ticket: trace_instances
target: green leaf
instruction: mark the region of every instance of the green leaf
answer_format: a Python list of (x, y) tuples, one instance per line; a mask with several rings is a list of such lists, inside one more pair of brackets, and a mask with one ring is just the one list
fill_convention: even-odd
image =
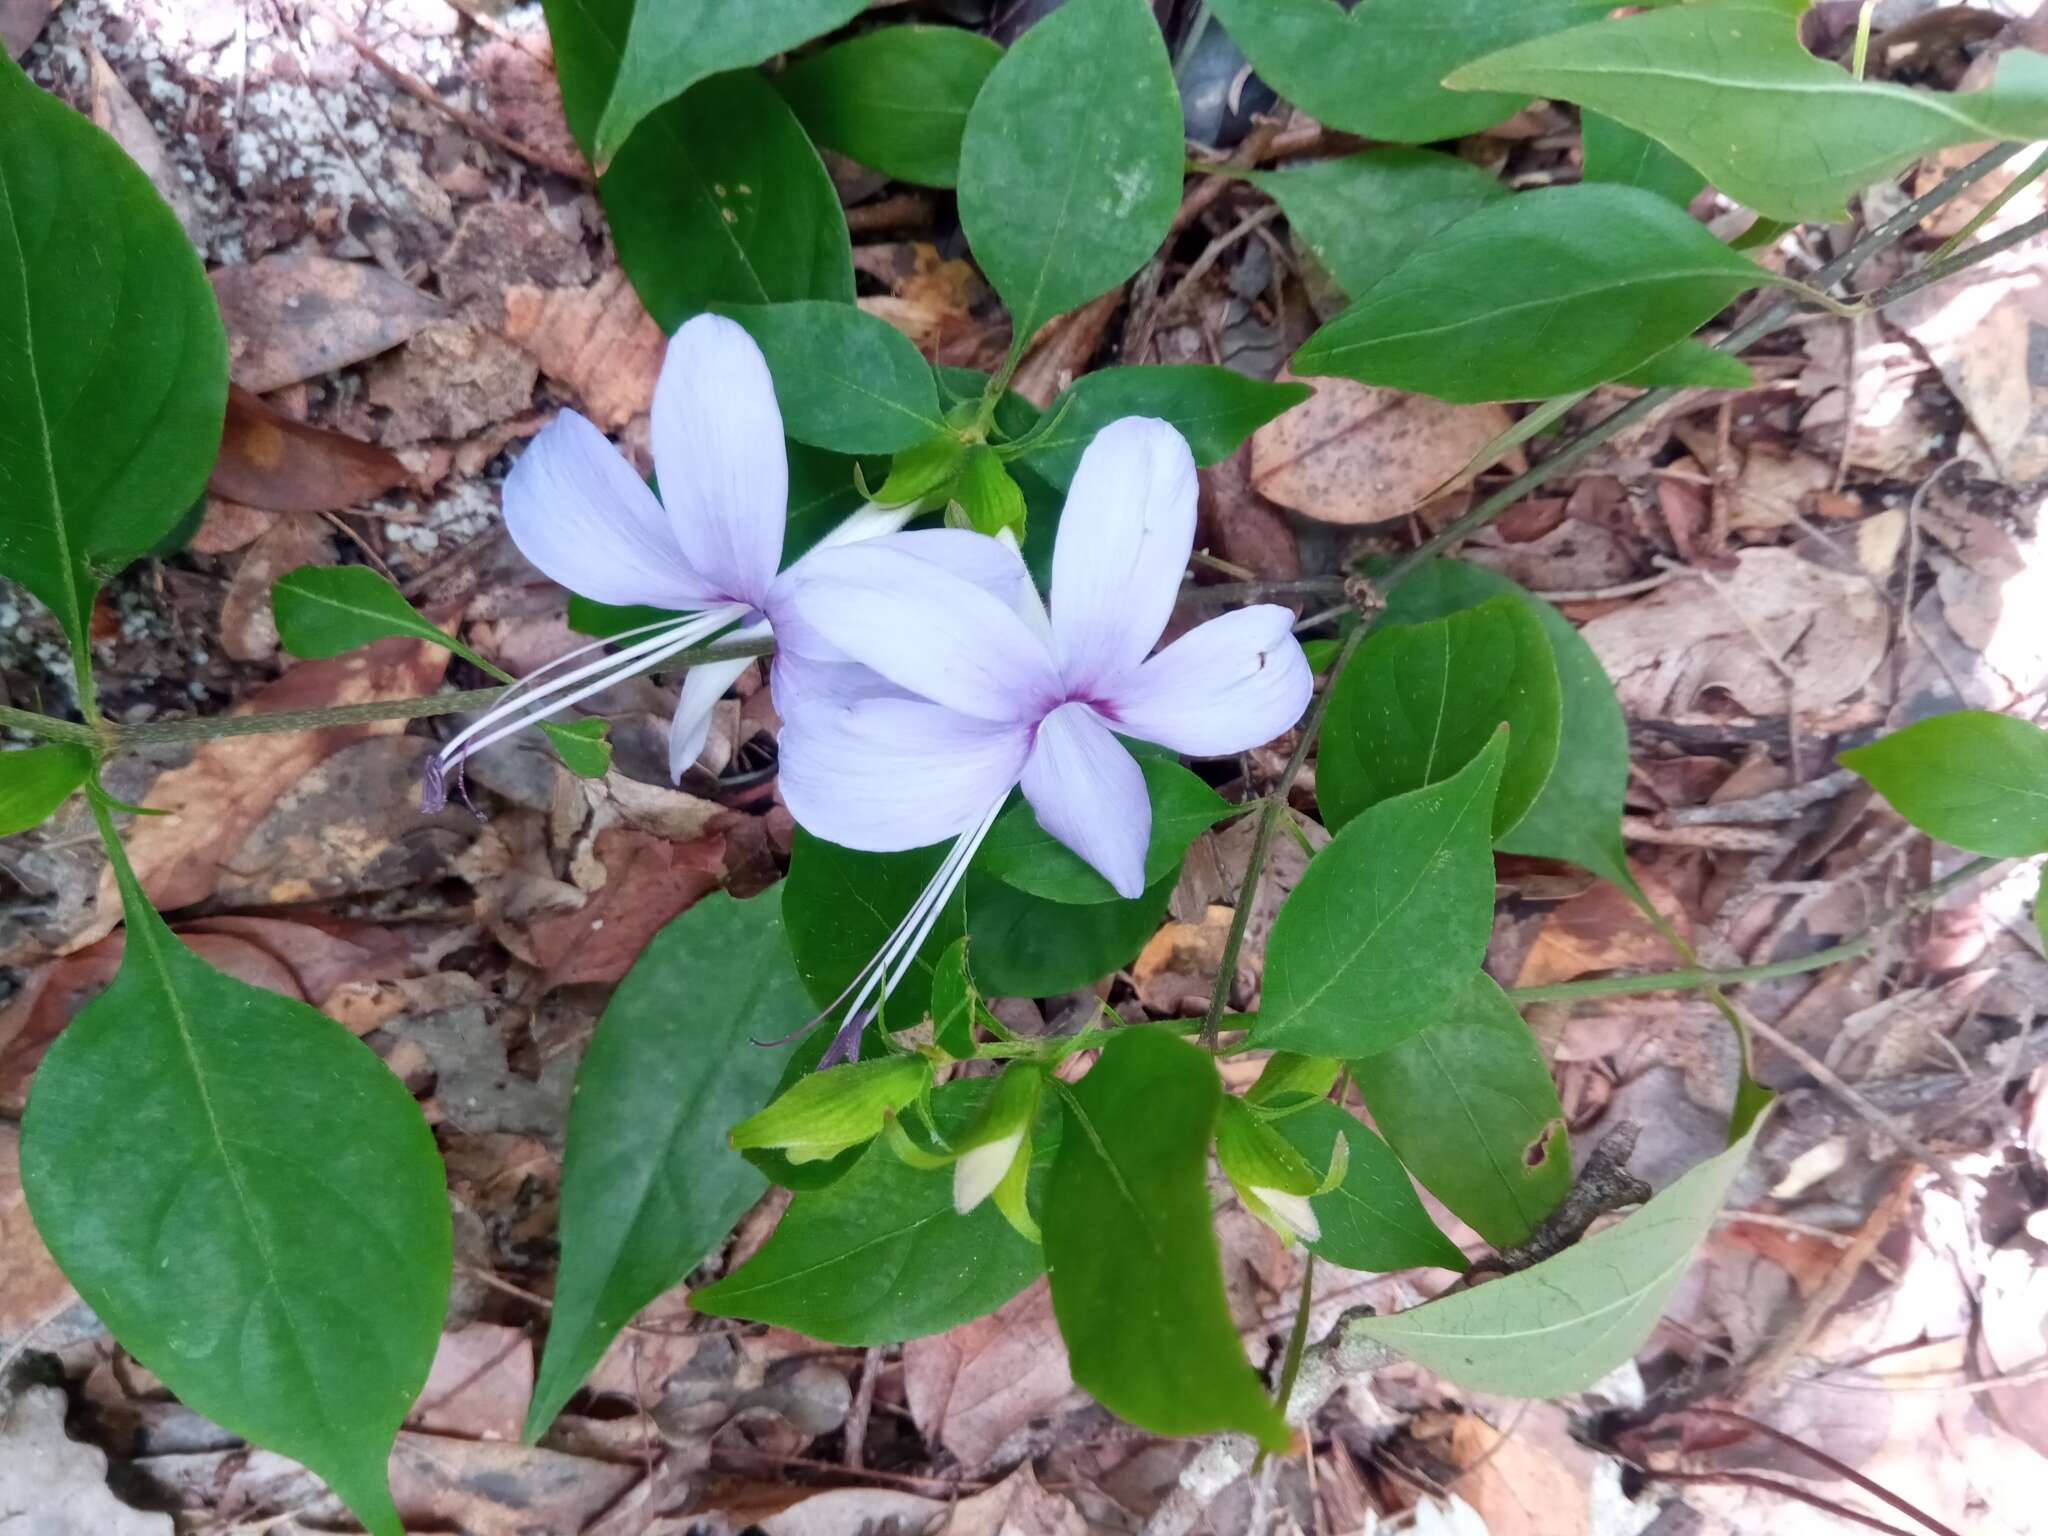
[(2005, 139), (2033, 140), (2048, 132), (2048, 57), (2016, 49), (2006, 54), (1990, 87), (1966, 93), (1940, 93), (1854, 79), (1850, 72), (1807, 53), (1797, 34), (1804, 0), (1718, 0), (1712, 3), (1667, 6), (1621, 20), (1599, 21), (1504, 49), (1460, 68), (1446, 82), (1459, 89), (1503, 90), (1578, 102), (1653, 138), (1698, 170), (1732, 200), (1779, 220), (1841, 221), (1850, 195), (1891, 175), (1917, 155), (1946, 146)]
[[(865, 853), (838, 847), (798, 828), (794, 835), (784, 905), (791, 949), (806, 989), (817, 1007), (830, 1007), (882, 947), (938, 869), (946, 850), (942, 846), (896, 854)], [(965, 930), (961, 897), (956, 893), (890, 995), (882, 1016), (889, 1029), (909, 1029), (931, 1009), (934, 968), (942, 954)], [(980, 973), (984, 956), (978, 939), (975, 947), (976, 973)], [(794, 1016), (780, 1034), (805, 1022)]]
[(94, 758), (90, 750), (75, 743), (60, 743), (0, 752), (0, 836), (9, 836), (34, 828), (54, 813), (93, 774)]
[(171, 933), (147, 902), (101, 810), (126, 915), (126, 947), (116, 979), (60, 1035), (37, 1070), (22, 1126), (22, 1177), (36, 1226), (67, 1277), (124, 1346), (196, 1413), (316, 1471), (376, 1536), (401, 1536), (386, 1482), (386, 1456), (436, 1353), (447, 1297), (452, 1241), (445, 1181), (430, 1129), (400, 1080), (359, 1040), (308, 1005), (242, 983), (206, 965)]
[(1118, 1031), (1081, 1083), (1064, 1093), (1066, 1121), (1046, 1189), (1043, 1219), (1045, 1261), (1058, 1325), (1068, 1348), (1074, 1380), (1108, 1408), (1143, 1428), (1168, 1435), (1242, 1430), (1276, 1450), (1287, 1445), (1287, 1429), (1244, 1357), (1225, 1297), (1207, 1187), (1208, 1151), (1223, 1097), (1216, 1069), (1206, 1052), (1156, 1028)]
[(910, 25), (882, 28), (832, 46), (797, 61), (774, 80), (815, 142), (897, 180), (946, 189), (958, 180), (961, 141), (970, 107), (1003, 51), (993, 40), (960, 28)]
[(1653, 139), (1601, 113), (1588, 110), (1582, 114), (1584, 180), (1637, 187), (1654, 193), (1685, 209), (1706, 184), (1706, 178), (1678, 156)]
[(1751, 387), (1755, 381), (1751, 370), (1741, 360), (1694, 337), (1688, 337), (1618, 377), (1616, 382), (1638, 388), (1714, 388), (1739, 389)]
[(826, 1161), (881, 1134), (887, 1118), (924, 1093), (931, 1082), (932, 1064), (919, 1055), (889, 1055), (873, 1060), (857, 1061), (804, 1075), (759, 1111), (732, 1128), (729, 1141), (737, 1149), (773, 1149), (782, 1151), (794, 1162)]
[(1694, 1168), (1631, 1217), (1528, 1269), (1391, 1316), (1354, 1323), (1353, 1332), (1376, 1340), (1466, 1390), (1542, 1398), (1580, 1391), (1631, 1358), (1648, 1336), (1719, 1211), (1758, 1134), (1755, 1126), (1737, 1144)]
[(330, 658), (390, 636), (412, 636), (446, 648), (495, 677), (507, 677), (501, 670), (442, 629), (426, 621), (390, 581), (367, 566), (309, 566), (299, 567), (277, 580), (272, 587), (272, 606), (280, 641), (287, 653), (306, 660)]
[(1407, 1168), (1454, 1213), (1499, 1249), (1524, 1242), (1570, 1188), (1572, 1173), (1563, 1112), (1546, 1062), (1527, 1027), (1498, 985), (1482, 971), (1431, 1027), (1388, 1050), (1353, 1063), (1355, 1078), (1379, 1128)]
[(1288, 1052), (1275, 1052), (1267, 1060), (1259, 1077), (1244, 1095), (1245, 1103), (1271, 1111), (1292, 1110), (1325, 1097), (1342, 1071), (1343, 1063), (1335, 1058), (1299, 1056)]
[(1686, 214), (1652, 193), (1619, 186), (1577, 185), (1547, 188), (1492, 202), (1420, 244), (1404, 263), (1311, 337), (1292, 362), (1297, 373), (1336, 375), (1461, 402), (1538, 398), (1580, 391), (1626, 372), (1687, 336), (1738, 294), (1779, 279), (1720, 242)]
[[(916, 1169), (878, 1147), (827, 1190), (798, 1194), (761, 1250), (732, 1274), (690, 1295), (692, 1308), (715, 1316), (740, 1317), (791, 1329), (817, 1339), (849, 1346), (881, 1345), (937, 1333), (993, 1311), (1043, 1271), (1041, 1250), (1015, 1233), (991, 1201), (962, 1216), (954, 1213), (952, 1174)], [(972, 1127), (994, 1080), (952, 1083), (933, 1093), (933, 1115), (941, 1131), (949, 1136)]]
[(962, 145), (958, 199), (961, 222), (975, 257), (1012, 314), (1014, 346), (1019, 349), (1051, 317), (1095, 297), (1137, 270), (1163, 242), (1180, 202), (1184, 156), (1182, 115), (1163, 39), (1146, 0), (1071, 0), (1032, 26), (993, 69), (971, 109)]
[(1624, 792), (1628, 777), (1627, 724), (1610, 680), (1590, 647), (1563, 614), (1502, 576), (1475, 565), (1436, 560), (1418, 568), (1389, 594), (1385, 622), (1414, 623), (1470, 608), (1504, 593), (1514, 594), (1534, 611), (1549, 639), (1561, 690), (1561, 724), (1557, 762), (1536, 801), (1500, 845), (1505, 852), (1571, 861), (1633, 891), (1620, 828)]
[(31, 81), (10, 59), (0, 58), (0, 358), (0, 574), (23, 585), (52, 611), (77, 656), (86, 655), (88, 617), (98, 585), (171, 534), (201, 493), (220, 444), (227, 388), (227, 343), (213, 295), (195, 251), (149, 181), (110, 137)]
[(2037, 933), (2044, 947), (2048, 949), (2048, 876), (2045, 876), (2038, 887), (2033, 909), (2033, 916)]
[(990, 877), (971, 873), (966, 883), (965, 907), (977, 978), (991, 995), (1037, 997), (1050, 996), (1084, 987), (1128, 964), (1161, 924), (1177, 878), (1177, 869), (1153, 882), (1138, 898), (1081, 905), (1040, 899)]
[(700, 1264), (763, 1191), (767, 1182), (727, 1144), (728, 1129), (766, 1101), (789, 1054), (753, 1042), (785, 1033), (809, 1006), (787, 950), (780, 884), (745, 902), (715, 892), (674, 919), (655, 936), (614, 992), (578, 1071), (569, 1122), (560, 1201), (561, 1259), (547, 1341), (526, 1423), (526, 1438), (537, 1439), (632, 1316)]
[(1332, 0), (1212, 0), (1212, 10), (1259, 72), (1278, 91), (1330, 128), (1398, 143), (1419, 143), (1461, 137), (1508, 118), (1537, 92), (1480, 97), (1445, 90), (1440, 83), (1453, 68), (1488, 51), (1601, 16), (1610, 8), (1600, 0), (1363, 0), (1348, 15)]
[(713, 75), (753, 66), (845, 24), (865, 8), (865, 0), (647, 0), (631, 7), (631, 21), (616, 75), (593, 138), (592, 157), (602, 167), (654, 111)]
[(588, 718), (569, 723), (546, 721), (537, 722), (572, 775), (588, 779), (603, 779), (610, 770), (613, 748), (606, 738), (611, 722), (600, 718)]
[[(1057, 903), (1096, 904), (1115, 900), (1115, 891), (1100, 873), (1041, 827), (1027, 800), (1020, 795), (999, 816), (976, 856), (974, 869), (1026, 893)], [(1174, 758), (1147, 754), (1140, 761), (1154, 817), (1143, 877), (1148, 887), (1177, 872), (1189, 846), (1202, 832), (1239, 810)]]
[(1269, 938), (1262, 1006), (1247, 1043), (1304, 1054), (1357, 1058), (1390, 1048), (1433, 1023), (1479, 968), (1491, 932), (1494, 879), (1490, 829), (1492, 802), (1508, 746), (1503, 730), (1459, 773), (1430, 787), (1383, 801), (1353, 819), (1314, 859), (1278, 915)]
[(1083, 452), (1101, 428), (1124, 416), (1150, 416), (1168, 421), (1186, 438), (1198, 464), (1211, 465), (1227, 457), (1255, 430), (1313, 394), (1310, 385), (1255, 380), (1228, 368), (1203, 363), (1104, 368), (1084, 375), (1066, 389), (1047, 414), (1058, 423), (1023, 456), (1023, 462), (1062, 490), (1070, 484)]
[(921, 443), (943, 428), (933, 372), (910, 340), (888, 322), (848, 304), (814, 300), (763, 306), (725, 306), (722, 311), (742, 325), (760, 345), (772, 373), (786, 433), (797, 441), (845, 454), (892, 453)]
[(967, 954), (968, 942), (964, 934), (950, 945), (938, 959), (932, 977), (930, 1013), (934, 1027), (934, 1044), (957, 1059), (971, 1058), (975, 1052), (973, 1032), (979, 1003), (979, 996), (968, 967)]
[(1976, 853), (2002, 857), (2025, 857), (2048, 850), (2048, 732), (2030, 722), (1989, 712), (1959, 711), (1933, 716), (1839, 755), (1842, 763), (1870, 783), (1907, 821), (1935, 838)]
[(1405, 148), (1382, 148), (1278, 171), (1247, 173), (1246, 178), (1279, 203), (1296, 235), (1348, 296), (1359, 297), (1401, 264), (1412, 250), (1477, 209), (1509, 194), (1509, 188), (1482, 168), (1450, 154)]
[(691, 317), (715, 306), (776, 304), (811, 299), (852, 303), (855, 293), (849, 233), (838, 197), (820, 158), (781, 96), (754, 72), (744, 71), (704, 81), (653, 115), (600, 179), (599, 193), (622, 266), (652, 317), (670, 333)]
[(1320, 1180), (1330, 1166), (1336, 1137), (1341, 1133), (1349, 1149), (1349, 1162), (1338, 1188), (1310, 1199), (1322, 1231), (1319, 1239), (1308, 1245), (1318, 1257), (1348, 1269), (1384, 1271), (1427, 1265), (1463, 1271), (1467, 1264), (1464, 1254), (1434, 1225), (1394, 1151), (1378, 1135), (1336, 1104), (1324, 1101), (1274, 1121), (1274, 1127), (1298, 1150)]
[(1522, 819), (1549, 779), (1560, 748), (1561, 687), (1550, 641), (1531, 606), (1506, 593), (1469, 609), (1418, 624), (1383, 627), (1371, 635), (1334, 682), (1317, 762), (1316, 786), (1325, 822), (1334, 832), (1377, 803), (1449, 777), (1485, 748), (1502, 725), (1508, 726), (1506, 755), (1493, 808), (1493, 835), (1499, 839)]

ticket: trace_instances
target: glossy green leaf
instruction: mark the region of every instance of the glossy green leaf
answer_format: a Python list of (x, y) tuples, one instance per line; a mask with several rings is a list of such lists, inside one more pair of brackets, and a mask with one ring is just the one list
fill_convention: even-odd
[(2028, 721), (1984, 711), (1959, 711), (1930, 717), (1840, 755), (1840, 761), (1871, 784), (1901, 816), (1932, 837), (1976, 853), (2002, 857), (2025, 857), (2048, 850), (2048, 732)]
[(1570, 1188), (1572, 1173), (1564, 1115), (1546, 1062), (1531, 1033), (1499, 986), (1483, 972), (1476, 975), (1432, 1027), (1388, 1050), (1353, 1063), (1356, 1080), (1380, 1130), (1411, 1172), (1451, 1210), (1498, 1248), (1523, 1243)]
[(1493, 799), (1507, 749), (1502, 731), (1458, 773), (1431, 786), (1381, 802), (1355, 818), (1314, 859), (1277, 917), (1269, 939), (1261, 1009), (1248, 1043), (1302, 1054), (1356, 1058), (1385, 1050), (1432, 1024), (1479, 969), (1491, 931), (1495, 885), (1490, 827)]
[(1620, 184), (1650, 191), (1685, 209), (1706, 184), (1704, 176), (1676, 154), (1648, 136), (1599, 112), (1587, 111), (1582, 114), (1583, 176), (1586, 181)]
[(1714, 0), (1710, 3), (1666, 6), (1624, 19), (1596, 22), (1503, 49), (1456, 70), (1447, 82), (1460, 89), (1503, 90), (1578, 102), (1655, 139), (1698, 170), (1729, 198), (1771, 217), (1792, 221), (1845, 219), (1847, 197), (1897, 171), (1916, 156), (1941, 147), (2002, 139), (2032, 140), (2048, 132), (2048, 57), (2016, 49), (2004, 55), (1991, 87), (1966, 93), (1942, 93), (1854, 79), (1849, 71), (1806, 52), (1797, 35), (1805, 0)]
[[(1015, 1232), (991, 1201), (962, 1216), (954, 1212), (951, 1172), (915, 1168), (878, 1146), (828, 1189), (798, 1194), (761, 1250), (730, 1275), (690, 1295), (691, 1306), (704, 1313), (770, 1323), (828, 1342), (852, 1346), (883, 1345), (943, 1331), (995, 1310), (1043, 1271), (1042, 1252)], [(943, 1135), (965, 1132), (974, 1122), (994, 1080), (951, 1083), (933, 1094), (933, 1117)]]
[(126, 912), (126, 947), (116, 979), (60, 1035), (37, 1070), (22, 1126), (22, 1178), (36, 1226), (67, 1277), (124, 1346), (189, 1407), (234, 1433), (311, 1467), (377, 1536), (401, 1536), (385, 1480), (386, 1455), (436, 1353), (450, 1280), (451, 1232), (444, 1176), (429, 1127), (400, 1080), (359, 1040), (308, 1005), (240, 982), (208, 966), (174, 936), (149, 905), (103, 819)]
[(1286, 1428), (1243, 1354), (1225, 1296), (1207, 1183), (1208, 1152), (1223, 1094), (1214, 1062), (1202, 1050), (1159, 1029), (1135, 1028), (1115, 1034), (1083, 1081), (1064, 1093), (1065, 1125), (1047, 1185), (1043, 1217), (1044, 1249), (1055, 1314), (1069, 1353), (1074, 1380), (1114, 1412), (1144, 1428), (1169, 1435), (1244, 1430), (1275, 1450), (1287, 1445)]
[(1332, 0), (1212, 0), (1212, 10), (1263, 78), (1302, 109), (1332, 128), (1397, 143), (1421, 143), (1464, 136), (1511, 116), (1535, 93), (1477, 96), (1446, 90), (1440, 83), (1453, 68), (1492, 50), (1598, 17), (1610, 8), (1600, 0), (1363, 0), (1347, 14)]
[(1247, 173), (1246, 178), (1278, 202), (1295, 234), (1348, 296), (1361, 296), (1404, 261), (1412, 250), (1477, 209), (1509, 194), (1507, 186), (1480, 167), (1450, 154), (1390, 146), (1276, 171)]
[(0, 575), (20, 583), (52, 610), (75, 652), (84, 654), (92, 600), (101, 583), (169, 536), (201, 494), (220, 442), (227, 390), (227, 344), (210, 285), (174, 215), (126, 153), (87, 119), (33, 84), (11, 59), (0, 57), (0, 358)]
[(1211, 465), (1229, 456), (1254, 430), (1311, 396), (1310, 385), (1255, 380), (1228, 368), (1203, 363), (1103, 368), (1084, 375), (1065, 390), (1048, 411), (1057, 424), (1025, 454), (1023, 462), (1062, 490), (1070, 483), (1085, 449), (1102, 427), (1124, 416), (1150, 416), (1169, 422), (1186, 438), (1198, 464)]
[(502, 677), (502, 672), (461, 642), (425, 619), (389, 580), (368, 566), (309, 566), (299, 567), (277, 580), (272, 587), (272, 608), (282, 648), (292, 656), (309, 659), (326, 659), (394, 635), (412, 636), (446, 648), (487, 672)]
[(1530, 1268), (1388, 1317), (1362, 1320), (1352, 1327), (1467, 1390), (1537, 1398), (1555, 1397), (1581, 1390), (1630, 1359), (1645, 1342), (1719, 1211), (1757, 1136), (1755, 1126), (1738, 1143), (1694, 1168), (1633, 1215)]
[(1180, 202), (1184, 157), (1182, 117), (1165, 45), (1146, 0), (1070, 0), (1031, 27), (993, 69), (970, 112), (961, 150), (959, 213), (970, 247), (992, 285), (1010, 309), (1018, 348), (1054, 315), (1094, 298), (1134, 272), (1162, 243)]
[(564, 765), (576, 776), (588, 779), (602, 779), (610, 771), (613, 747), (606, 739), (611, 722), (600, 718), (587, 718), (568, 723), (549, 721), (538, 722), (540, 728), (553, 746)]
[(1618, 377), (1615, 382), (1639, 388), (1710, 388), (1743, 389), (1755, 385), (1754, 375), (1741, 359), (1690, 336)]
[(567, 1136), (560, 1202), (561, 1259), (547, 1341), (526, 1423), (527, 1438), (538, 1438), (633, 1314), (694, 1270), (765, 1189), (765, 1180), (727, 1144), (729, 1128), (766, 1102), (789, 1053), (753, 1043), (786, 1033), (810, 1006), (787, 951), (780, 884), (745, 902), (715, 892), (671, 921), (655, 936), (613, 993), (579, 1069)]
[(1595, 654), (1564, 615), (1501, 575), (1474, 565), (1435, 560), (1417, 569), (1389, 594), (1386, 622), (1414, 623), (1466, 609), (1503, 594), (1515, 594), (1532, 608), (1549, 638), (1561, 692), (1561, 723), (1557, 761), (1537, 800), (1499, 845), (1506, 852), (1571, 861), (1633, 891), (1619, 826), (1628, 774), (1627, 723), (1612, 685)]
[(814, 300), (763, 306), (729, 306), (722, 310), (745, 328), (760, 345), (770, 367), (786, 433), (797, 441), (844, 454), (892, 453), (922, 442), (943, 429), (933, 372), (913, 343), (890, 323), (848, 304)]
[[(882, 947), (937, 870), (946, 850), (941, 846), (899, 854), (871, 854), (842, 848), (797, 829), (794, 836), (784, 903), (790, 943), (799, 973), (816, 1007), (831, 1006)], [(883, 1018), (890, 1029), (910, 1028), (930, 1010), (933, 969), (942, 954), (965, 930), (962, 899), (956, 894), (888, 999)], [(984, 956), (977, 941), (974, 967), (980, 973)], [(795, 1016), (779, 1034), (806, 1022)]]
[(1334, 1190), (1310, 1197), (1322, 1235), (1308, 1246), (1321, 1258), (1348, 1269), (1386, 1271), (1425, 1265), (1461, 1270), (1467, 1266), (1463, 1253), (1433, 1223), (1394, 1152), (1379, 1136), (1338, 1105), (1325, 1101), (1274, 1121), (1274, 1127), (1299, 1151), (1319, 1180), (1328, 1171), (1338, 1134), (1346, 1139), (1350, 1157), (1342, 1180)]
[(828, 47), (795, 62), (774, 81), (816, 143), (900, 181), (951, 188), (958, 179), (961, 141), (970, 107), (1003, 52), (993, 40), (960, 28), (914, 25), (885, 27)]
[(90, 777), (95, 763), (91, 751), (74, 743), (56, 743), (0, 752), (0, 836), (10, 836), (33, 828), (48, 818)]
[(1373, 805), (1449, 777), (1485, 748), (1502, 725), (1508, 726), (1506, 754), (1493, 807), (1493, 832), (1498, 839), (1521, 820), (1547, 783), (1558, 755), (1561, 724), (1561, 686), (1549, 639), (1530, 604), (1506, 593), (1477, 606), (1419, 624), (1383, 626), (1370, 636), (1334, 682), (1320, 744), (1315, 783), (1326, 825), (1336, 831)]
[(1138, 898), (1081, 905), (1041, 899), (991, 877), (971, 873), (965, 887), (965, 906), (977, 980), (992, 995), (1042, 997), (1086, 987), (1130, 963), (1161, 923), (1177, 877), (1177, 868), (1155, 881)]
[[(1115, 892), (1101, 874), (1041, 827), (1027, 800), (1019, 794), (998, 818), (976, 856), (974, 868), (1024, 892), (1056, 903), (1093, 904), (1115, 900)], [(1148, 754), (1140, 759), (1154, 818), (1143, 875), (1148, 886), (1176, 873), (1191, 843), (1202, 833), (1237, 810), (1205, 782), (1173, 758)]]
[(865, 0), (644, 0), (631, 8), (631, 22), (613, 84), (594, 133), (591, 155), (601, 166), (619, 152), (635, 129), (662, 105), (677, 98), (710, 76), (755, 65), (845, 24), (865, 8)]
[(744, 71), (708, 79), (651, 116), (599, 180), (599, 192), (622, 267), (653, 318), (671, 332), (694, 315), (716, 306), (776, 304), (811, 299), (851, 303), (855, 296), (850, 239), (839, 199), (820, 158), (781, 96), (754, 72)]
[(1309, 339), (1292, 362), (1297, 373), (1337, 375), (1462, 403), (1565, 395), (1614, 378), (1679, 342), (1740, 293), (1777, 280), (1663, 199), (1632, 187), (1578, 185), (1551, 187), (1492, 202), (1424, 242), (1395, 270)]

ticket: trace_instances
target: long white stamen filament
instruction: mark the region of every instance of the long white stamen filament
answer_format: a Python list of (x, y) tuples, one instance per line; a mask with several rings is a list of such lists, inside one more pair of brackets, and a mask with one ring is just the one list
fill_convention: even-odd
[(903, 980), (930, 934), (1007, 799), (1007, 793), (967, 832), (960, 836), (919, 899), (871, 965), (870, 976), (848, 1009), (849, 1019), (866, 1008), (871, 991), (876, 1008)]
[(729, 605), (674, 622), (625, 650), (607, 655), (554, 679), (544, 687), (517, 698), (507, 697), (450, 740), (439, 756), (448, 766), (538, 721), (558, 713), (640, 671), (649, 670), (674, 653), (687, 648), (739, 618), (745, 611), (737, 605)]

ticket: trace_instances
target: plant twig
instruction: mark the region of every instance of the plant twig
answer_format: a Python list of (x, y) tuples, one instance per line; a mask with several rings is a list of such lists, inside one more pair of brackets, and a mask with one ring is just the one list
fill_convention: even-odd
[(1476, 1280), (1480, 1275), (1516, 1273), (1577, 1244), (1597, 1218), (1624, 1207), (1645, 1203), (1653, 1193), (1650, 1186), (1627, 1170), (1641, 1130), (1635, 1121), (1621, 1120), (1599, 1141), (1563, 1199), (1527, 1239), (1475, 1264), (1468, 1277)]

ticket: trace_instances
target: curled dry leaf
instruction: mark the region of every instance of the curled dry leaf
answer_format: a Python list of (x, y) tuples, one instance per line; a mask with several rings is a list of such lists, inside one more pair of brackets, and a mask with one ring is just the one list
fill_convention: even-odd
[[(1313, 397), (1258, 429), (1252, 436), (1251, 487), (1269, 500), (1320, 521), (1348, 525), (1368, 525), (1405, 517), (1454, 480), (1481, 449), (1511, 424), (1511, 416), (1500, 405), (1452, 405), (1424, 396), (1333, 378), (1317, 378)], [(1519, 469), (1518, 451), (1505, 460)], [(1280, 382), (1294, 377), (1283, 371)]]
[(371, 500), (408, 480), (408, 470), (396, 457), (380, 447), (301, 422), (274, 410), (245, 389), (231, 386), (220, 455), (207, 483), (212, 495), (272, 512), (307, 513), (346, 509)]
[(265, 257), (250, 265), (217, 269), (211, 276), (229, 338), (231, 380), (260, 395), (373, 357), (403, 343), (446, 311), (439, 301), (370, 264), (310, 255), (287, 254)]
[(1585, 626), (1581, 633), (1611, 676), (1626, 712), (1637, 717), (1687, 718), (1733, 707), (1759, 718), (1825, 708), (1851, 698), (1870, 678), (1883, 658), (1888, 616), (1883, 602), (1864, 578), (1821, 568), (1782, 548), (1741, 551), (1727, 576), (1695, 572)]

